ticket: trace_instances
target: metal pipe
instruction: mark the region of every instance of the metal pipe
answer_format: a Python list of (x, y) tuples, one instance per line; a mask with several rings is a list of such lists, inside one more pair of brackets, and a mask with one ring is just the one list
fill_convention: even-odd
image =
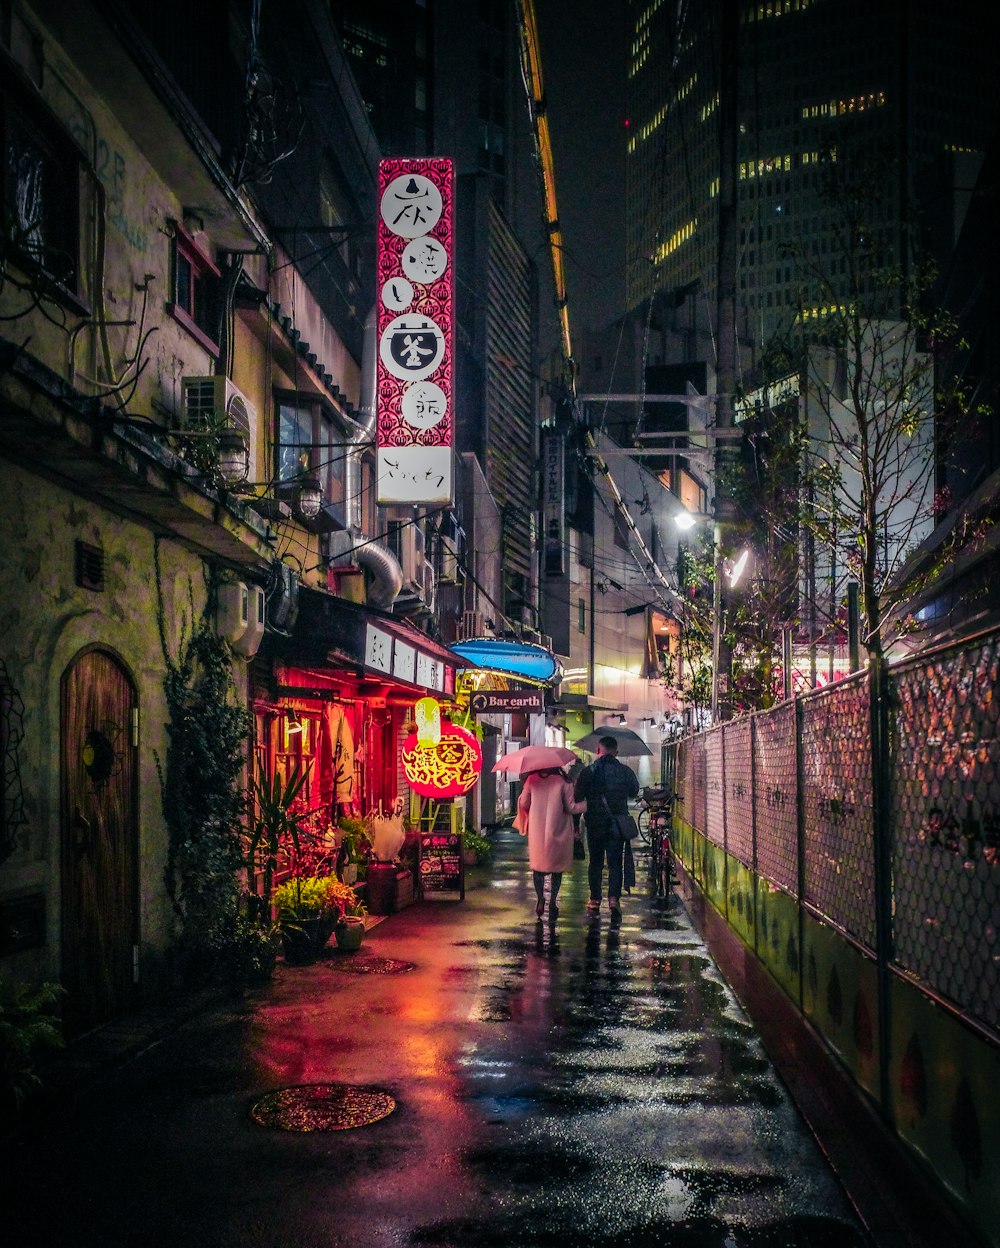
[(345, 492), (346, 514), (349, 527), (360, 528), (362, 523), (362, 502), (361, 461), (365, 445), (370, 443), (374, 432), (376, 415), (377, 371), (377, 305), (373, 305), (365, 321), (359, 400), (359, 409), (361, 417), (352, 446), (347, 453), (345, 465)]

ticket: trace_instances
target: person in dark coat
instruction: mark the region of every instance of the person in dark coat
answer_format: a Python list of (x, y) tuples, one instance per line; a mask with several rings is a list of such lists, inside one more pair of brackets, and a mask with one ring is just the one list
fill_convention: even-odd
[(621, 914), (620, 902), (625, 844), (612, 827), (612, 815), (628, 814), (627, 801), (639, 793), (639, 781), (632, 769), (617, 759), (618, 743), (612, 735), (599, 738), (596, 760), (580, 773), (575, 784), (574, 798), (578, 802), (587, 801), (586, 825), (589, 855), (588, 872), (590, 898), (587, 904), (588, 913), (597, 913), (600, 909), (605, 859), (608, 871), (608, 901), (612, 919), (620, 922)]

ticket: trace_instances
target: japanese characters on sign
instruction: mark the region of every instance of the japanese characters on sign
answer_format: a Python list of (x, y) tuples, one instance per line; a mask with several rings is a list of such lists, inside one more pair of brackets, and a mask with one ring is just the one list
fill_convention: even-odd
[(416, 732), (411, 733), (403, 743), (401, 758), (404, 774), (410, 787), (421, 796), (439, 799), (460, 796), (470, 791), (476, 783), (482, 770), (482, 750), (475, 733), (444, 720), (441, 725), (440, 738), (437, 744), (432, 746), (419, 746)]
[(462, 839), (460, 835), (443, 830), (436, 830), (420, 834), (420, 860), (419, 865), (421, 890), (424, 895), (456, 892), (464, 899), (464, 865)]
[(412, 684), (417, 684), (436, 691), (451, 694), (454, 690), (454, 669), (439, 660), (370, 623), (366, 626), (365, 653), (365, 667)]
[(550, 434), (543, 439), (542, 450), (543, 517), (544, 531), (544, 571), (546, 576), (562, 576), (564, 571), (564, 552), (566, 547), (565, 528), (565, 468), (564, 464), (565, 444), (563, 437), (557, 434)]
[(378, 270), (377, 501), (381, 504), (451, 504), (454, 500), (453, 440), (453, 165), (449, 159), (387, 159), (380, 163), (379, 179)]

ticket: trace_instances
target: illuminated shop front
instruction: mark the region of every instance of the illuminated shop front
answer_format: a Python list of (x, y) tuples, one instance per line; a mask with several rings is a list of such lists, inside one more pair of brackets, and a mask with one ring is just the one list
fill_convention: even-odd
[(412, 731), (417, 701), (429, 695), (447, 706), (454, 701), (456, 670), (468, 663), (402, 619), (318, 591), (300, 590), (298, 618), (289, 637), (269, 635), (255, 666), (254, 708), (257, 762), (267, 771), (286, 777), (296, 764), (310, 768), (302, 798), (310, 811), (361, 816), (391, 809), (398, 796), (408, 802), (410, 790), (403, 767), (403, 743)]

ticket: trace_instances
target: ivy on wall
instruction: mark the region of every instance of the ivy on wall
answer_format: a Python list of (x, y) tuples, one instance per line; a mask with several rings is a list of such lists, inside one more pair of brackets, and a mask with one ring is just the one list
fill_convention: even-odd
[(179, 971), (186, 980), (210, 974), (231, 950), (238, 930), (239, 871), (243, 861), (241, 835), (246, 803), (244, 772), (250, 724), (246, 711), (236, 702), (230, 650), (211, 624), (216, 590), (211, 580), (205, 611), (198, 616), (190, 593), (190, 615), (182, 618), (178, 654), (174, 657), (167, 642), (158, 543), (154, 549), (159, 629), (166, 670), (164, 688), (169, 716), (166, 759), (156, 758), (161, 786), (162, 808), (169, 835), (165, 882), (178, 922)]

